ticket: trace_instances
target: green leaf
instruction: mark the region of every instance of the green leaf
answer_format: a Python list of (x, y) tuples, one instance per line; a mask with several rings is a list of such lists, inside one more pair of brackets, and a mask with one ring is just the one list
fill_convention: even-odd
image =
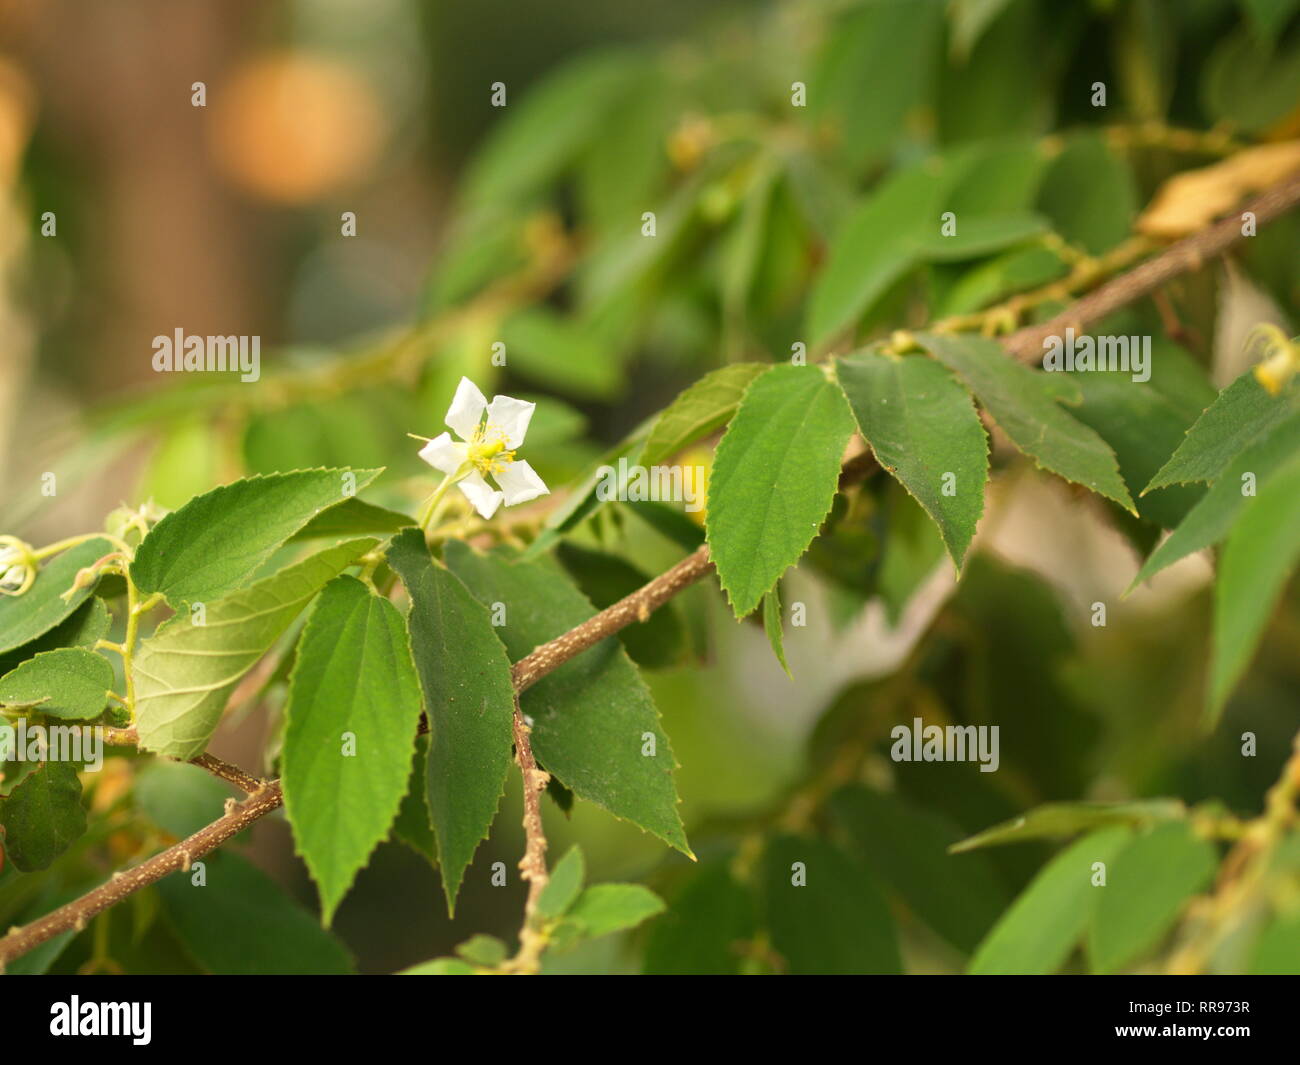
[(959, 836), (959, 829), (943, 817), (913, 807), (899, 797), (877, 793), (852, 785), (831, 796), (830, 807), (837, 821), (844, 825), (856, 845), (858, 857), (893, 888), (905, 905), (946, 940), (963, 952), (971, 952), (994, 922), (1007, 901), (994, 868), (984, 855), (955, 856), (947, 850)]
[(392, 837), (429, 861), (432, 866), (437, 866), (437, 845), (426, 798), (427, 784), (428, 735), (417, 736), (407, 788), (392, 828)]
[[(1205, 404), (1180, 393), (1179, 389), (1165, 387), (1165, 371), (1179, 365), (1186, 367), (1174, 372), (1188, 374), (1188, 383), (1203, 384), (1203, 373), (1177, 350), (1161, 346), (1154, 354), (1156, 364), (1149, 382), (1136, 382), (1123, 372), (1083, 372), (1068, 375), (1083, 396), (1083, 403), (1070, 411), (1074, 417), (1097, 432), (1115, 450), (1121, 473), (1143, 520), (1168, 528), (1179, 523), (1203, 493), (1201, 486), (1171, 486), (1143, 496), (1135, 495), (1147, 484), (1166, 454), (1176, 447)], [(1204, 390), (1214, 395), (1207, 382)]]
[(769, 239), (773, 221), (774, 199), (779, 189), (779, 168), (773, 160), (765, 160), (756, 170), (748, 182), (737, 217), (724, 244), (719, 284), (723, 314), (729, 333), (737, 332), (744, 324), (757, 274)]
[[(1043, 161), (1040, 153), (1017, 142), (1009, 147), (996, 143), (960, 150), (926, 160), (895, 174), (877, 186), (839, 228), (809, 301), (808, 328), (814, 345), (822, 345), (862, 319), (897, 281), (923, 262), (984, 254), (1017, 242), (1042, 228), (1042, 221), (1029, 211)], [(943, 213), (951, 210), (957, 217), (957, 236), (942, 237)]]
[(1128, 238), (1139, 206), (1138, 190), (1129, 164), (1113, 152), (1101, 135), (1090, 131), (1070, 138), (1049, 167), (1040, 190), (1038, 207), (1050, 219), (1055, 232), (1094, 255), (1103, 253)]
[(40, 704), (33, 707), (42, 715), (59, 719), (82, 720), (96, 717), (104, 710), (114, 683), (114, 672), (110, 663), (100, 655), (83, 648), (63, 648), (36, 655), (0, 678), (0, 710), (11, 704)]
[(421, 531), (413, 528), (395, 539), (388, 549), (388, 561), (405, 585), (412, 603), (408, 624), (430, 724), (426, 798), (436, 836), (449, 912), (453, 912), (459, 885), (480, 841), (486, 837), (497, 810), (511, 761), (514, 696), (509, 660), (488, 612), (452, 572), (432, 562)]
[(1240, 0), (1241, 5), (1245, 10), (1258, 38), (1266, 43), (1275, 41), (1283, 28), (1300, 6), (1300, 0)]
[(230, 852), (203, 857), (202, 884), (196, 883), (197, 867), (175, 872), (157, 883), (165, 914), (183, 945), (203, 969), (215, 975), (342, 975), (352, 973), (353, 965), (345, 947), (305, 910), (296, 904), (275, 881), (244, 859)]
[(1062, 965), (1085, 932), (1094, 903), (1093, 892), (1109, 889), (1092, 886), (1094, 862), (1110, 863), (1133, 836), (1128, 827), (1110, 827), (1090, 834), (1063, 851), (1044, 866), (981, 943), (966, 971), (975, 975), (1049, 975)]
[(1269, 481), (1244, 511), (1224, 546), (1216, 579), (1213, 651), (1208, 707), (1210, 719), (1215, 721), (1228, 697), (1246, 669), (1286, 583), (1300, 559), (1300, 456), (1295, 457)]
[(160, 593), (172, 604), (212, 601), (244, 585), (273, 552), (320, 513), (347, 500), (376, 477), (380, 470), (321, 469), (247, 478), (216, 489), (194, 499), (158, 522), (137, 549), (130, 571), (137, 588), (145, 595)]
[[(557, 557), (583, 593), (597, 609), (605, 609), (648, 583), (652, 577), (617, 555), (588, 549), (563, 541), (557, 548)], [(618, 637), (633, 661), (644, 668), (653, 669), (667, 668), (681, 661), (686, 641), (682, 620), (675, 604), (670, 602), (663, 605), (646, 619), (630, 625), (619, 632)]]
[(459, 956), (472, 964), (494, 969), (505, 961), (508, 955), (508, 948), (502, 940), (492, 936), (477, 933), (465, 942), (457, 946), (456, 951)]
[(868, 348), (836, 363), (837, 377), (848, 398), (859, 428), (883, 468), (889, 471), (927, 511), (938, 526), (954, 563), (960, 568), (983, 509), (988, 470), (988, 441), (969, 394), (937, 363), (925, 357), (899, 357)]
[(832, 844), (822, 839), (778, 835), (766, 842), (762, 872), (764, 921), (774, 948), (784, 957), (791, 975), (900, 974), (901, 963), (893, 919), (872, 875)]
[(926, 234), (919, 244), (920, 255), (929, 261), (946, 262), (977, 258), (1022, 242), (1047, 230), (1047, 221), (1040, 215), (1025, 210), (970, 217), (958, 216), (955, 222), (955, 231), (947, 236), (939, 229)]
[(956, 372), (1020, 450), (1036, 460), (1038, 465), (1121, 504), (1131, 512), (1137, 513), (1119, 471), (1115, 455), (1103, 439), (1060, 407), (1043, 376), (1010, 359), (997, 342), (985, 338), (965, 335), (918, 334), (918, 339), (935, 358)]
[[(944, 63), (936, 76), (935, 131), (942, 143), (990, 142), (1020, 134), (1040, 136), (1049, 132), (1055, 109), (1057, 66), (1077, 43), (1073, 19), (1053, 20), (1049, 30), (1042, 10), (1031, 0), (1019, 0), (994, 20), (964, 61)], [(1028, 54), (1036, 58), (1032, 63), (1023, 61)]]
[[(878, 0), (855, 7), (829, 27), (826, 45), (809, 79), (808, 117), (819, 126), (830, 129), (853, 167), (884, 154), (903, 134), (908, 113), (924, 101), (940, 49), (943, 9), (938, 0)], [(889, 85), (889, 93), (879, 92), (880, 85)], [(872, 100), (872, 106), (863, 106), (866, 99)]]
[(443, 957), (431, 960), (401, 971), (398, 975), (476, 975), (476, 971), (472, 965), (458, 958)]
[(1272, 480), (1275, 473), (1300, 451), (1300, 411), (1276, 426), (1240, 453), (1222, 472), (1174, 531), (1150, 555), (1133, 581), (1130, 589), (1187, 555), (1218, 543), (1227, 535), (1243, 509), (1254, 498), (1243, 494), (1243, 475), (1250, 472), (1255, 478), (1256, 492)]
[(704, 865), (671, 900), (667, 912), (651, 926), (644, 957), (644, 973), (655, 975), (734, 975), (741, 971), (743, 945), (752, 938), (755, 928), (755, 904), (750, 892), (733, 878), (726, 862)]
[(609, 108), (620, 100), (619, 87), (638, 72), (638, 64), (625, 52), (613, 51), (585, 57), (567, 64), (516, 99), (514, 85), (508, 88), (507, 107), (493, 113), (500, 116), (464, 180), (464, 198), (472, 206), (512, 207), (517, 199), (532, 195), (549, 183), (571, 162), (598, 127)]
[(1261, 40), (1245, 26), (1222, 39), (1202, 67), (1201, 92), (1206, 112), (1215, 121), (1226, 121), (1248, 133), (1262, 132), (1283, 121), (1295, 109), (1295, 102), (1300, 96), (1300, 43), (1292, 36), (1282, 42), (1280, 47), (1271, 42)]
[(510, 368), (530, 380), (580, 399), (609, 399), (618, 394), (624, 381), (620, 363), (582, 325), (544, 308), (530, 308), (513, 314), (503, 325), (502, 332)]
[(60, 553), (42, 565), (30, 589), (21, 596), (0, 596), (0, 653), (10, 652), (44, 635), (67, 619), (82, 605), (92, 592), (90, 587), (81, 588), (65, 601), (61, 596), (71, 588), (79, 571), (114, 551), (113, 545), (105, 539), (96, 538)]
[[(608, 638), (540, 680), (521, 696), (522, 711), (532, 722), (532, 747), (546, 769), (578, 796), (636, 824), (689, 856), (690, 852), (677, 810), (678, 800), (672, 774), (676, 764), (649, 691), (617, 640)], [(591, 606), (550, 559), (510, 562), (500, 552), (482, 556), (457, 540), (446, 544), (446, 563), (484, 605), (500, 604), (505, 609), (505, 624), (497, 630), (512, 660), (518, 660), (536, 647), (568, 631), (593, 615)]]
[(422, 702), (404, 619), (396, 607), (356, 579), (343, 574), (326, 585), (312, 607), (297, 646), (285, 710), (282, 774), (285, 807), (298, 850), (320, 890), (323, 922), (328, 925), (361, 868), (388, 833), (404, 796)]
[(603, 118), (598, 136), (592, 138), (578, 161), (576, 181), (579, 204), (578, 218), (593, 231), (601, 234), (623, 228), (628, 218), (639, 218), (645, 204), (656, 202), (673, 166), (664, 147), (680, 114), (679, 83), (667, 68), (647, 63), (630, 77), (614, 108)]
[(837, 488), (841, 457), (854, 428), (853, 416), (842, 392), (818, 366), (777, 366), (752, 382), (718, 447), (710, 480), (706, 517), (707, 538), (720, 582), (738, 618), (751, 612), (777, 580), (805, 552), (829, 512)]
[(656, 293), (672, 267), (689, 253), (693, 239), (705, 225), (701, 203), (711, 178), (723, 179), (725, 156), (706, 162), (656, 206), (656, 236), (641, 235), (640, 212), (610, 233), (581, 260), (571, 287), (586, 322), (616, 345), (623, 339), (619, 336), (652, 293)]
[(1182, 822), (1161, 824), (1148, 832), (1134, 836), (1114, 857), (1108, 865), (1106, 885), (1100, 889), (1089, 929), (1088, 952), (1094, 971), (1108, 974), (1120, 970), (1156, 946), (1174, 923), (1187, 900), (1210, 883), (1217, 865), (1217, 851), (1209, 842), (1196, 836), (1189, 825)]
[(81, 785), (76, 765), (66, 761), (49, 761), (41, 764), (18, 783), (7, 797), (0, 799), (0, 823), (5, 851), (16, 869), (27, 872), (45, 869), (87, 830), (86, 812), (81, 801)]
[(1144, 494), (1165, 485), (1213, 480), (1246, 448), (1295, 412), (1294, 391), (1273, 397), (1257, 381), (1252, 370), (1248, 370), (1226, 387), (1190, 428), (1181, 444), (1143, 490)]
[(169, 423), (157, 434), (159, 439), (136, 491), (139, 499), (151, 499), (161, 507), (176, 508), (195, 495), (208, 489), (217, 480), (221, 449), (217, 441), (217, 428), (214, 422), (197, 416)]
[(111, 625), (111, 618), (103, 599), (96, 596), (87, 600), (62, 622), (39, 637), (10, 652), (0, 655), (0, 675), (10, 672), (20, 664), (41, 653), (67, 647), (81, 647), (90, 648), (107, 634)]
[[(414, 390), (404, 383), (362, 382), (357, 375), (346, 392), (327, 397), (317, 394), (307, 401), (250, 414), (243, 436), (244, 465), (248, 474), (276, 475), (284, 471), (307, 471), (325, 467), (381, 467), (395, 458), (413, 471), (419, 468), (416, 447), (402, 430), (417, 423), (424, 411)], [(450, 360), (441, 349), (429, 353), (440, 371)]]
[(1061, 838), (1113, 825), (1140, 827), (1186, 817), (1186, 806), (1176, 798), (1117, 802), (1063, 802), (1040, 805), (1023, 815), (984, 830), (952, 846), (953, 853), (961, 853), (983, 847), (1048, 838)]
[[(1022, 215), (1031, 211), (1048, 162), (1043, 146), (1033, 137), (999, 137), (984, 144), (967, 145), (957, 149), (950, 149), (943, 157), (952, 186), (944, 197), (944, 207), (956, 214), (959, 232), (963, 221)], [(940, 219), (931, 219), (926, 234), (941, 232)]]
[(922, 585), (936, 570), (945, 556), (945, 545), (938, 528), (918, 503), (901, 485), (893, 484), (883, 497), (886, 526), (883, 545), (883, 557), (880, 561), (875, 580), (878, 593), (885, 608), (886, 619), (891, 626), (899, 625), (906, 608)]
[(637, 453), (649, 429), (642, 425), (605, 453), (590, 468), (586, 476), (576, 483), (567, 499), (555, 506), (547, 517), (541, 532), (525, 552), (525, 558), (539, 557), (551, 548), (559, 539), (562, 534), (571, 530), (595, 513), (607, 501), (600, 499), (599, 487), (606, 482), (609, 468), (619, 469), (620, 460), (637, 463)]
[(952, 182), (941, 166), (912, 167), (889, 178), (864, 201), (842, 225), (831, 246), (828, 259), (815, 284), (809, 305), (808, 330), (814, 345), (822, 343), (855, 323), (887, 289), (917, 263), (916, 243), (921, 233), (938, 229), (943, 196)]
[(963, 60), (968, 56), (985, 31), (1007, 7), (1012, 0), (955, 0), (949, 6), (949, 17), (951, 24), (950, 45), (953, 56)]
[(1031, 245), (1023, 248), (1016, 248), (964, 272), (943, 297), (939, 313), (941, 317), (971, 313), (1012, 295), (1054, 281), (1068, 272), (1068, 267), (1057, 253), (1046, 247)]
[(233, 796), (232, 786), (196, 766), (185, 763), (160, 760), (143, 768), (134, 778), (132, 797), (143, 814), (158, 827), (179, 839), (185, 839), (222, 816), (226, 801)]
[(368, 503), (356, 497), (348, 497), (342, 502), (319, 513), (288, 539), (290, 543), (314, 539), (368, 536), (386, 536), (415, 524), (415, 519), (403, 513)]
[(181, 614), (164, 623), (138, 647), (134, 657), (137, 727), (141, 747), (184, 761), (201, 753), (218, 724), (227, 699), (237, 683), (327, 582), (376, 544), (371, 538), (331, 547), (250, 586), (206, 605), (204, 624), (194, 624), (189, 616)]
[(575, 925), (582, 938), (592, 939), (635, 927), (666, 909), (663, 901), (649, 889), (637, 884), (598, 884), (587, 888), (568, 911), (564, 923)]
[(725, 424), (735, 412), (747, 387), (760, 375), (771, 367), (757, 363), (735, 363), (710, 372), (679, 395), (657, 418), (641, 453), (639, 462), (646, 466), (652, 466), (672, 457), (691, 444)]
[(782, 668), (788, 676), (792, 676), (784, 651), (783, 638), (782, 610), (778, 583), (763, 597), (763, 624), (771, 648)]
[(550, 872), (550, 878), (539, 897), (536, 910), (541, 917), (551, 919), (560, 917), (572, 906), (582, 889), (585, 878), (585, 860), (580, 847), (574, 844)]
[(687, 552), (695, 551), (704, 541), (704, 528), (684, 512), (671, 505), (651, 500), (627, 501), (625, 507), (661, 535)]
[(1265, 928), (1253, 948), (1248, 971), (1252, 975), (1300, 975), (1300, 913), (1276, 916)]

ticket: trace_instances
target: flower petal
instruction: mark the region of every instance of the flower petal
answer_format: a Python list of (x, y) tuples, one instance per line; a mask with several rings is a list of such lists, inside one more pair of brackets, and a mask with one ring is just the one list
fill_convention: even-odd
[(496, 472), (492, 475), (503, 492), (505, 505), (510, 506), (526, 502), (549, 493), (549, 489), (526, 461), (516, 461), (508, 464), (500, 472)]
[(455, 483), (469, 500), (481, 517), (486, 520), (491, 518), (503, 501), (503, 493), (493, 490), (478, 472), (474, 471)]
[(533, 403), (498, 394), (493, 399), (487, 409), (487, 424), (502, 431), (506, 438), (506, 446), (511, 449), (519, 447), (523, 442), (536, 405)]
[(471, 441), (478, 427), (487, 403), (486, 399), (476, 386), (468, 378), (462, 377), (447, 413), (445, 423), (464, 440)]
[(465, 443), (453, 441), (449, 433), (444, 432), (427, 443), (419, 452), (419, 457), (434, 468), (445, 474), (454, 474), (466, 460), (468, 447)]

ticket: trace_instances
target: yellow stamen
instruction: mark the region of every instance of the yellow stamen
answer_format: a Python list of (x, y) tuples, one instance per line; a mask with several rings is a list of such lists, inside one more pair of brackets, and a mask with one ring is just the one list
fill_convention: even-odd
[(498, 428), (485, 424), (477, 430), (468, 448), (468, 459), (481, 474), (496, 474), (502, 472), (514, 459), (514, 451), (508, 450), (505, 433)]

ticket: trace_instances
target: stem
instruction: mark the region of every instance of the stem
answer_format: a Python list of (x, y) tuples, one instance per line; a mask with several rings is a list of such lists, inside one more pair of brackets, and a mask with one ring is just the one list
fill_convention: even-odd
[(1297, 804), (1300, 799), (1300, 733), (1293, 739), (1293, 750), (1277, 781), (1267, 794), (1264, 811), (1260, 817), (1242, 826), (1239, 839), (1220, 866), (1219, 881), (1212, 896), (1206, 899), (1187, 942), (1168, 961), (1166, 969), (1169, 974), (1197, 974), (1209, 967), (1219, 950), (1232, 935), (1258, 911), (1265, 896), (1274, 853), (1299, 819)]
[(503, 972), (525, 975), (537, 974), (549, 936), (536, 915), (537, 904), (549, 878), (545, 857), (548, 845), (541, 816), (540, 798), (550, 779), (549, 774), (538, 767), (531, 747), (530, 728), (523, 718), (517, 692), (514, 701), (513, 728), (517, 761), (520, 767), (524, 786), (524, 810), (523, 823), (526, 839), (525, 853), (519, 864), (523, 878), (528, 881), (529, 887), (519, 939), (520, 947), (516, 955), (502, 966)]
[(421, 507), (417, 520), (420, 527), (427, 535), (440, 513), (447, 493), (452, 486), (469, 472), (470, 467), (467, 462), (453, 474), (445, 475), (443, 479), (426, 500)]
[(100, 539), (107, 540), (129, 559), (131, 553), (129, 548), (123, 540), (106, 532), (93, 532), (79, 535), (62, 540), (33, 551), (33, 557), (39, 561), (68, 549), (93, 540)]
[[(1007, 322), (1014, 327), (1026, 312), (1047, 303), (1068, 301), (1080, 292), (1096, 285), (1098, 281), (1112, 276), (1132, 266), (1158, 246), (1148, 238), (1139, 236), (1130, 238), (1099, 258), (1084, 256), (1075, 260), (1069, 273), (1064, 277), (1032, 290), (1014, 295), (1001, 303), (981, 311), (940, 320), (931, 329), (935, 332), (950, 332), (978, 330), (987, 336), (1006, 331), (1000, 327)], [(1068, 246), (1063, 245), (1055, 249), (1068, 257)]]
[(1300, 173), (1295, 173), (1212, 225), (1171, 245), (1159, 254), (1096, 289), (1062, 312), (1044, 323), (1022, 329), (1004, 341), (1005, 349), (1015, 358), (1029, 363), (1042, 357), (1044, 339), (1061, 334), (1071, 326), (1080, 332), (1085, 326), (1152, 293), (1176, 277), (1200, 268), (1243, 238), (1241, 218), (1244, 212), (1254, 213), (1257, 225), (1261, 225), (1294, 209), (1300, 202)]
[(138, 597), (138, 592), (128, 570), (124, 570), (127, 586), (127, 619), (125, 636), (120, 649), (123, 663), (126, 691), (126, 707), (130, 720), (134, 722), (136, 714), (136, 704), (133, 662), (133, 653), (138, 634), (139, 618), (143, 612)]

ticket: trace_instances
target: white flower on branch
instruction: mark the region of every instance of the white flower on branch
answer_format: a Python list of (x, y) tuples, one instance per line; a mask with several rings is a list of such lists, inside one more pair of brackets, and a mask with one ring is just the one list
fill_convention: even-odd
[(523, 442), (536, 404), (501, 395), (495, 396), (490, 403), (468, 378), (462, 378), (444, 420), (460, 439), (456, 440), (446, 432), (428, 441), (418, 454), (424, 461), (450, 478), (484, 519), (490, 519), (502, 503), (508, 506), (524, 503), (550, 492), (528, 462), (515, 459), (517, 450)]

